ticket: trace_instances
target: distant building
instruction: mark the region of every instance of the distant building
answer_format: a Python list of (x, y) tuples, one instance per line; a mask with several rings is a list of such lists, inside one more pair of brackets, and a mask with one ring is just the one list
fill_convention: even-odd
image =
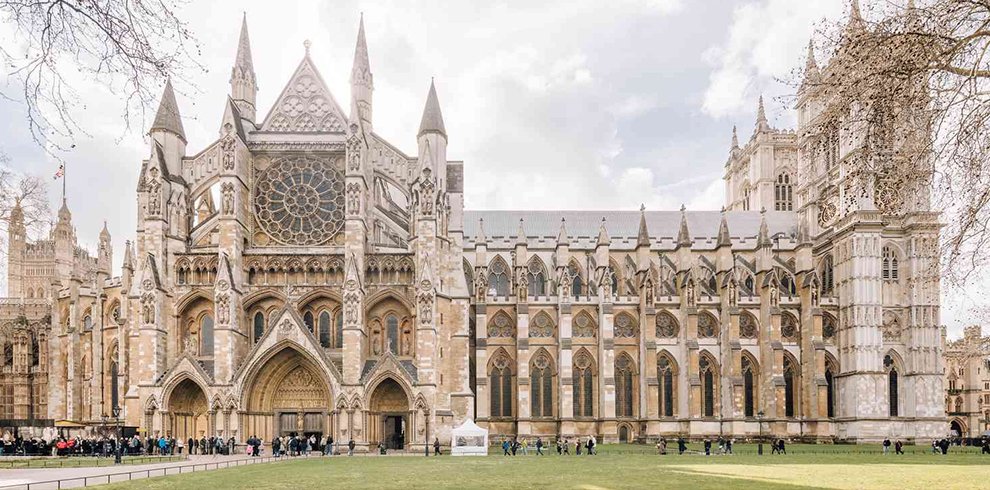
[(964, 437), (981, 437), (986, 434), (990, 434), (990, 336), (983, 336), (980, 326), (965, 327), (964, 336), (960, 339), (947, 343), (945, 353), (945, 394), (946, 410), (949, 420), (949, 427), (952, 434)]

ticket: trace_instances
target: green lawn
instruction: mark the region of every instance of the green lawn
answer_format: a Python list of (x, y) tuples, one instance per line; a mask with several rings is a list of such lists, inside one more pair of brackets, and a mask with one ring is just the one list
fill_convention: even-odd
[(757, 456), (755, 446), (738, 445), (735, 456), (706, 456), (695, 454), (657, 456), (651, 446), (605, 445), (597, 456), (525, 456), (507, 457), (494, 454), (486, 458), (420, 457), (352, 457), (312, 458), (286, 462), (244, 466), (233, 469), (194, 473), (112, 485), (105, 488), (132, 489), (249, 488), (253, 490), (296, 488), (390, 488), (403, 489), (426, 488), (657, 488), (742, 488), (765, 489), (826, 488), (836, 489), (907, 488), (969, 489), (990, 487), (990, 456), (982, 456), (973, 448), (951, 448), (949, 456), (935, 456), (912, 446), (908, 455), (881, 455), (877, 446), (790, 446), (787, 455)]

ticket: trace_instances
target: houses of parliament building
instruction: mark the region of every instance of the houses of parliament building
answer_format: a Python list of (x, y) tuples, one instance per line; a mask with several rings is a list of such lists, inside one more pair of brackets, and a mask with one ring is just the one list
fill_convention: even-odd
[[(250, 437), (312, 432), (369, 447), (379, 444), (420, 451), (435, 438), (449, 444), (451, 429), (469, 418), (499, 437), (595, 436), (607, 442), (727, 435), (742, 439), (765, 433), (804, 440), (871, 441), (891, 437), (924, 440), (946, 434), (939, 317), (938, 222), (924, 188), (862, 193), (846, 176), (858, 143), (855, 131), (821, 135), (808, 130), (822, 105), (812, 85), (801, 89), (796, 103), (798, 130), (771, 128), (761, 106), (752, 134), (740, 141), (734, 133), (725, 167), (725, 208), (721, 211), (465, 211), (463, 186), (471, 165), (447, 159), (448, 138), (436, 89), (430, 85), (414, 150), (408, 154), (373, 131), (373, 78), (363, 23), (357, 34), (348, 111), (331, 95), (307, 49), (267, 114), (256, 108), (257, 82), (245, 21), (230, 74), (230, 90), (214, 142), (190, 151), (172, 88), (166, 84), (136, 188), (137, 230), (123, 251), (123, 268), (114, 272), (110, 234), (104, 229), (95, 255), (78, 247), (68, 205), (64, 202), (49, 238), (31, 242), (15, 207), (9, 231), (9, 297), (0, 301), (0, 418), (8, 424), (44, 419), (93, 426), (119, 406), (126, 426), (148, 435)], [(816, 77), (820, 69), (810, 55), (805, 76)]]

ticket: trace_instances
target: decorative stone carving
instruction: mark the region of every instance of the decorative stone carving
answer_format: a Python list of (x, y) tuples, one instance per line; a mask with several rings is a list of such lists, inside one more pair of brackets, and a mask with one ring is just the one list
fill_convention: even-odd
[(693, 279), (689, 279), (685, 288), (685, 302), (688, 307), (694, 307), (696, 304), (696, 300), (695, 285)]
[(428, 168), (424, 168), (421, 175), (419, 192), (420, 208), (423, 216), (429, 217), (434, 215), (435, 187), (432, 177), (432, 171)]
[(223, 170), (228, 171), (233, 170), (235, 165), (235, 157), (234, 152), (236, 148), (236, 141), (231, 135), (227, 135), (221, 142), (222, 158), (222, 166)]
[(781, 317), (781, 337), (786, 341), (796, 342), (798, 338), (798, 326), (795, 318), (793, 315), (784, 313)]
[(330, 160), (298, 155), (289, 157), (275, 158), (272, 163), (258, 178), (254, 189), (255, 212), (258, 223), (271, 238), (280, 243), (292, 245), (318, 245), (331, 241), (344, 225), (344, 178)]
[(515, 325), (511, 318), (503, 312), (498, 312), (489, 323), (487, 331), (488, 337), (497, 338), (511, 338), (515, 336)]
[(359, 216), (361, 213), (360, 199), (361, 195), (361, 184), (353, 182), (346, 185), (347, 209), (349, 216)]
[(310, 65), (307, 63), (287, 86), (281, 98), (274, 106), (274, 111), (264, 129), (276, 132), (331, 132), (340, 133), (344, 132), (345, 127), (332, 102), (329, 92)]
[(529, 332), (529, 336), (532, 338), (549, 338), (553, 337), (555, 328), (554, 329), (554, 324), (550, 318), (546, 313), (542, 312), (534, 317), (530, 325)]
[(836, 196), (831, 196), (821, 200), (819, 204), (819, 214), (818, 218), (820, 226), (824, 228), (830, 226), (834, 221), (838, 213), (838, 204)]
[(574, 319), (573, 337), (578, 338), (595, 338), (597, 335), (597, 325), (588, 314), (578, 314)]
[(758, 336), (758, 327), (756, 322), (752, 315), (745, 313), (739, 316), (739, 334), (741, 338), (754, 339)]
[(421, 325), (428, 325), (432, 323), (433, 319), (433, 296), (432, 291), (427, 290), (419, 295), (419, 316)]
[(701, 338), (714, 338), (718, 336), (719, 332), (719, 327), (716, 319), (712, 315), (705, 313), (698, 315), (698, 336)]
[(614, 334), (616, 338), (634, 338), (638, 337), (638, 324), (633, 317), (627, 314), (618, 314), (615, 318)]
[(221, 213), (226, 216), (232, 216), (234, 213), (234, 184), (226, 182), (221, 185)]
[(356, 172), (360, 170), (361, 166), (361, 150), (362, 142), (360, 136), (357, 135), (358, 126), (355, 124), (351, 126), (352, 136), (347, 140), (346, 147), (347, 171), (350, 172)]
[(662, 338), (674, 338), (678, 336), (679, 330), (679, 326), (677, 320), (669, 313), (664, 311), (657, 314), (656, 317), (656, 336)]
[(230, 307), (229, 296), (226, 294), (222, 294), (217, 297), (216, 304), (218, 324), (225, 325), (230, 324)]
[(730, 306), (736, 306), (738, 302), (738, 290), (736, 282), (734, 278), (731, 278), (727, 287), (728, 300)]

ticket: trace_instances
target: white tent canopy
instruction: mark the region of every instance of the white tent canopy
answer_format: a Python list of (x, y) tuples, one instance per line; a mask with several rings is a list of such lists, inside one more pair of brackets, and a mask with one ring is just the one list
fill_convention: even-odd
[(455, 456), (473, 455), (474, 456), (484, 456), (488, 454), (488, 431), (478, 426), (470, 419), (466, 419), (462, 424), (452, 430), (452, 441), (451, 454)]

